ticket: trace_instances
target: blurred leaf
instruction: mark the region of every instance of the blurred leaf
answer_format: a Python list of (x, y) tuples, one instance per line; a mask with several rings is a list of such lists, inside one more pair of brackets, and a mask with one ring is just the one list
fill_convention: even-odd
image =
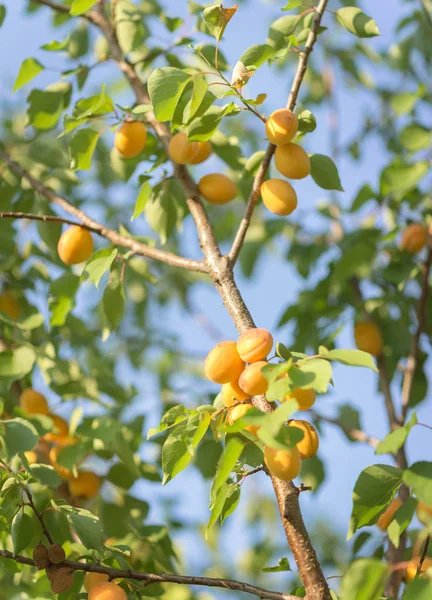
[(61, 480), (53, 466), (42, 464), (36, 464), (30, 466), (30, 472), (32, 476), (42, 484), (50, 488), (56, 489), (61, 484)]
[(36, 77), (45, 67), (38, 61), (34, 58), (29, 58), (24, 60), (21, 66), (13, 87), (13, 93), (19, 89)]
[(6, 7), (2, 4), (0, 4), (0, 27), (1, 27), (3, 23), (6, 16)]
[(220, 41), (227, 25), (237, 10), (238, 6), (234, 5), (230, 8), (224, 8), (221, 3), (216, 5), (205, 8), (203, 12), (203, 18), (211, 35), (215, 37), (218, 42)]
[(405, 442), (407, 438), (409, 433), (414, 425), (418, 423), (416, 413), (413, 413), (410, 420), (408, 424), (402, 427), (400, 427), (389, 433), (379, 444), (376, 449), (375, 454), (379, 455), (382, 454), (396, 454), (398, 450), (402, 447)]
[(311, 174), (316, 184), (324, 189), (331, 190), (344, 191), (339, 176), (337, 168), (332, 159), (324, 155), (318, 154), (310, 154), (311, 168)]
[(280, 10), (287, 11), (292, 10), (302, 5), (302, 0), (288, 0), (288, 1), (285, 7), (284, 7)]
[(141, 187), (135, 204), (134, 212), (131, 218), (131, 222), (142, 214), (146, 206), (147, 202), (150, 197), (152, 190), (150, 183), (146, 180)]
[(417, 508), (417, 501), (413, 498), (408, 498), (396, 512), (390, 524), (387, 529), (387, 533), (390, 541), (397, 549), (399, 546), (400, 535), (405, 531), (410, 524)]
[(96, 4), (97, 0), (73, 0), (73, 1), (70, 8), (70, 12), (71, 16), (77, 16), (82, 14), (89, 10), (93, 6)]
[(303, 134), (313, 132), (316, 128), (317, 124), (315, 116), (308, 110), (304, 110), (297, 115), (298, 119), (298, 131)]
[(103, 248), (93, 253), (85, 265), (83, 273), (87, 274), (87, 279), (94, 284), (97, 289), (101, 279), (105, 273), (109, 270), (119, 251), (115, 248)]
[(11, 534), (14, 552), (14, 554), (18, 554), (28, 547), (28, 546), (32, 540), (34, 532), (33, 522), (30, 516), (20, 511), (14, 518), (11, 525)]
[(373, 358), (369, 353), (358, 350), (346, 349), (348, 350), (337, 349), (328, 351), (325, 347), (321, 347), (319, 353), (321, 357), (331, 360), (350, 366), (364, 367), (369, 368), (378, 373), (378, 371)]
[(390, 105), (393, 110), (397, 115), (401, 115), (406, 113), (410, 113), (413, 109), (416, 103), (419, 99), (419, 94), (410, 92), (401, 92), (403, 93), (393, 95), (390, 100)]
[(273, 47), (266, 44), (257, 44), (250, 47), (243, 53), (239, 59), (240, 62), (243, 63), (248, 70), (252, 67), (258, 68), (272, 55), (274, 51)]
[(397, 193), (399, 197), (404, 195), (409, 191), (414, 188), (429, 171), (429, 165), (427, 161), (423, 161), (411, 165), (403, 164), (391, 164), (382, 171), (380, 185), (381, 193), (386, 196), (390, 194)]
[(100, 134), (101, 133), (89, 128), (83, 128), (76, 132), (72, 137), (69, 144), (71, 161), (69, 166), (73, 170), (87, 170), (91, 168), (93, 156)]
[(403, 474), (403, 481), (410, 487), (415, 494), (418, 500), (422, 501), (429, 506), (432, 506), (432, 462), (420, 461), (410, 466)]
[(406, 586), (403, 595), (402, 600), (429, 600), (432, 596), (432, 580), (424, 578), (416, 578), (410, 583)]
[(293, 34), (299, 21), (297, 16), (282, 16), (271, 24), (267, 40), (267, 43), (275, 50), (279, 50), (287, 46), (286, 38)]
[(343, 7), (336, 11), (336, 16), (341, 25), (346, 29), (358, 37), (363, 38), (378, 36), (380, 33), (375, 21), (362, 12), (359, 8), (349, 6), (347, 7)]
[(125, 289), (122, 281), (118, 280), (117, 281), (109, 282), (104, 291), (103, 298), (103, 309), (111, 330), (113, 331), (117, 329), (123, 317), (125, 309), (126, 300)]
[(417, 123), (411, 123), (402, 130), (400, 134), (400, 141), (405, 148), (412, 152), (416, 152), (423, 149), (429, 148), (431, 144), (431, 131), (427, 128)]
[(6, 451), (9, 457), (11, 457), (17, 454), (32, 450), (38, 441), (39, 437), (37, 430), (32, 423), (21, 418), (16, 418), (3, 421), (0, 425), (0, 435), (3, 439)]
[(20, 379), (32, 371), (36, 359), (36, 355), (33, 347), (27, 346), (21, 346), (12, 351), (4, 351), (0, 353), (0, 381), (3, 380), (3, 383), (7, 384)]
[(341, 600), (379, 600), (383, 594), (386, 581), (390, 574), (388, 566), (384, 563), (376, 559), (360, 558), (349, 565), (342, 579), (339, 596)]
[(98, 517), (87, 510), (80, 508), (67, 505), (56, 506), (53, 500), (52, 502), (55, 508), (59, 511), (65, 514), (73, 530), (77, 535), (85, 547), (92, 550), (98, 551), (102, 550), (104, 537), (102, 527)]
[(273, 567), (266, 567), (261, 570), (264, 572), (269, 573), (278, 572), (291, 571), (291, 570), (288, 558), (284, 557), (278, 560), (278, 565)]

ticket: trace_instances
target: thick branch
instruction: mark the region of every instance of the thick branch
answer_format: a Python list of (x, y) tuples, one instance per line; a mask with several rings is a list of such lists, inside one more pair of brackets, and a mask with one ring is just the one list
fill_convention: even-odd
[(331, 418), (320, 414), (313, 410), (310, 410), (311, 414), (317, 421), (321, 421), (329, 423), (335, 425), (341, 429), (348, 437), (354, 440), (359, 442), (363, 442), (368, 444), (374, 448), (379, 444), (380, 440), (377, 438), (370, 436), (365, 432), (359, 429), (346, 427), (343, 423), (336, 419)]
[[(232, 266), (236, 263), (247, 233), (256, 203), (259, 197), (261, 187), (269, 167), (273, 155), (275, 151), (275, 145), (269, 144), (260, 166), (254, 180), (252, 190), (248, 200), (244, 215), (241, 221), (233, 242), (229, 255)], [(299, 59), (297, 68), (287, 103), (287, 108), (294, 110), (301, 85), (303, 81), (307, 68), (308, 60), (318, 36), (318, 32), (326, 7), (328, 0), (320, 0), (315, 13), (313, 24), (305, 45), (304, 51), (299, 54)]]
[[(185, 585), (213, 587), (239, 591), (253, 595), (264, 600), (299, 600), (297, 596), (271, 591), (252, 585), (234, 580), (216, 578), (174, 575), (165, 573), (159, 574), (155, 574), (145, 573), (123, 569), (116, 569), (100, 565), (66, 560), (60, 565), (69, 568), (74, 571), (80, 571), (107, 574), (110, 579), (130, 579), (144, 582), (148, 585), (155, 583), (171, 583)], [(32, 559), (20, 555), (16, 555), (6, 550), (0, 550), (0, 557), (13, 560), (18, 563), (33, 566), (35, 565)]]
[(27, 180), (33, 188), (49, 201), (58, 205), (66, 212), (73, 215), (80, 220), (82, 225), (107, 239), (115, 245), (125, 247), (133, 251), (135, 254), (140, 255), (166, 263), (172, 266), (200, 272), (207, 272), (207, 268), (204, 262), (184, 258), (162, 250), (150, 247), (143, 243), (128, 237), (121, 235), (88, 217), (84, 212), (71, 204), (64, 198), (45, 186), (17, 163), (11, 159), (7, 153), (0, 151), (0, 160), (4, 161), (11, 170), (17, 175)]

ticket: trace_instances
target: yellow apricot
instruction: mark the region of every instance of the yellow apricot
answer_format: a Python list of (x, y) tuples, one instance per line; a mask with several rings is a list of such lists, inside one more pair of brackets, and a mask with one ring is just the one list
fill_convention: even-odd
[(206, 377), (212, 381), (220, 384), (233, 382), (239, 378), (244, 369), (245, 364), (241, 359), (237, 351), (236, 343), (232, 341), (225, 341), (217, 344), (207, 355), (204, 368)]
[(68, 484), (71, 495), (88, 499), (90, 499), (96, 496), (102, 484), (102, 481), (100, 477), (91, 471), (80, 471), (77, 477), (70, 479)]
[(36, 452), (32, 450), (33, 451), (28, 451), (24, 452), (24, 454), (29, 464), (32, 465), (38, 462), (37, 452), (36, 454)]
[(267, 330), (260, 328), (251, 328), (242, 334), (237, 341), (237, 351), (244, 362), (251, 363), (260, 361), (265, 359), (271, 350), (273, 345), (273, 337)]
[(199, 146), (197, 152), (195, 156), (194, 156), (192, 160), (188, 161), (188, 164), (195, 165), (200, 164), (209, 158), (212, 153), (212, 144), (208, 141), (197, 142)]
[(245, 368), (239, 378), (239, 385), (243, 391), (252, 396), (263, 394), (268, 390), (268, 381), (260, 370), (268, 364), (267, 361), (259, 361), (251, 364)]
[(413, 223), (408, 225), (403, 232), (400, 244), (401, 249), (411, 254), (419, 253), (425, 246), (427, 242), (427, 236), (428, 236), (426, 227), (419, 223)]
[(97, 584), (108, 582), (109, 576), (103, 573), (99, 573), (87, 572), (85, 576), (84, 583), (84, 587), (87, 592), (90, 592)]
[(358, 349), (369, 353), (375, 356), (379, 356), (382, 352), (383, 348), (383, 341), (381, 331), (377, 324), (372, 321), (363, 321), (356, 324), (354, 328), (354, 336), (356, 345)]
[(231, 406), (237, 401), (242, 401), (246, 400), (251, 397), (242, 390), (239, 386), (237, 381), (228, 383), (222, 385), (221, 395), (223, 403), (227, 407)]
[(19, 318), (21, 311), (19, 304), (12, 290), (5, 290), (0, 296), (0, 310), (8, 315), (11, 319), (16, 320)]
[(376, 524), (381, 530), (385, 531), (390, 524), (397, 510), (401, 507), (403, 503), (401, 499), (397, 497), (393, 499), (389, 506), (379, 518)]
[(70, 265), (78, 264), (87, 260), (92, 253), (94, 248), (92, 235), (89, 231), (79, 226), (72, 226), (65, 231), (61, 236), (58, 243), (58, 254), (63, 263)]
[[(419, 563), (419, 559), (409, 561), (405, 571), (405, 575), (404, 580), (406, 584), (410, 583), (416, 576)], [(422, 565), (422, 568), (420, 572), (419, 576), (422, 576), (428, 569), (432, 568), (432, 559), (427, 557), (426, 557)]]
[(290, 183), (278, 178), (266, 180), (261, 186), (260, 192), (264, 204), (269, 211), (280, 216), (286, 216), (292, 213), (297, 206), (297, 195)]
[[(252, 404), (240, 404), (231, 408), (228, 413), (227, 420), (228, 424), (233, 425), (235, 421), (244, 416), (249, 410), (253, 408)], [(254, 425), (249, 425), (244, 428), (254, 435), (257, 435), (257, 432), (260, 428), (260, 426)]]
[(275, 111), (269, 116), (266, 122), (266, 134), (269, 142), (275, 145), (287, 144), (293, 139), (297, 132), (298, 126), (298, 120), (296, 115), (290, 110), (286, 108), (282, 108)]
[(59, 416), (52, 414), (48, 414), (53, 421), (53, 431), (48, 433), (43, 436), (43, 439), (50, 443), (55, 443), (59, 441), (68, 435), (69, 431), (69, 426), (66, 420)]
[(312, 389), (308, 389), (296, 388), (286, 395), (282, 402), (292, 399), (294, 399), (298, 402), (299, 410), (307, 410), (312, 407), (315, 402), (316, 398), (316, 392)]
[(265, 463), (271, 474), (284, 481), (288, 481), (294, 479), (300, 473), (301, 465), (301, 459), (299, 450), (297, 448), (293, 448), (284, 450), (276, 449), (269, 447), (265, 447), (264, 454)]
[(116, 584), (112, 582), (107, 582), (105, 583), (100, 583), (94, 586), (90, 591), (88, 595), (88, 600), (127, 600), (127, 596), (123, 589)]
[(182, 132), (178, 132), (172, 137), (169, 144), (168, 152), (172, 161), (178, 164), (184, 164), (191, 163), (192, 160), (197, 157), (200, 148), (198, 142), (189, 142), (186, 134)]
[(297, 428), (302, 430), (304, 434), (303, 439), (298, 443), (296, 445), (299, 451), (302, 460), (308, 459), (314, 456), (318, 450), (319, 444), (319, 439), (318, 434), (314, 426), (305, 420), (297, 420), (293, 419), (288, 422), (288, 426)]
[(48, 404), (46, 399), (43, 395), (31, 388), (27, 388), (21, 393), (19, 401), (21, 409), (28, 414), (37, 414), (48, 415), (49, 411)]
[(423, 524), (428, 524), (432, 522), (432, 506), (428, 506), (428, 505), (421, 501), (419, 501), (417, 507), (416, 511), (419, 521)]
[(282, 146), (277, 146), (275, 153), (275, 164), (277, 169), (281, 174), (290, 179), (302, 179), (309, 175), (311, 171), (311, 166), (309, 157), (303, 148), (297, 144), (289, 143)]
[(122, 156), (124, 158), (133, 158), (139, 155), (145, 147), (147, 138), (147, 131), (145, 125), (140, 121), (125, 121), (118, 129), (115, 135), (114, 143), (115, 147)]
[(198, 183), (198, 188), (200, 193), (209, 203), (217, 205), (223, 205), (233, 200), (237, 195), (237, 187), (230, 178), (222, 174), (214, 173), (203, 176)]

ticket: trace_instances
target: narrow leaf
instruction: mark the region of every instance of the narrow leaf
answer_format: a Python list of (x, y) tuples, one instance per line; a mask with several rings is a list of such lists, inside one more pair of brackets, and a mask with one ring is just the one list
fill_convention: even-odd
[(152, 190), (150, 183), (147, 181), (141, 186), (135, 205), (134, 212), (131, 218), (131, 222), (142, 214), (144, 210), (148, 200), (150, 197)]

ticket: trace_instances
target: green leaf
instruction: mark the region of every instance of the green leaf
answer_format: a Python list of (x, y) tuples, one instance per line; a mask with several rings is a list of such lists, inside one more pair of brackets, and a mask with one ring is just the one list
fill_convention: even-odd
[(379, 600), (383, 594), (386, 581), (390, 573), (387, 565), (379, 560), (371, 558), (361, 558), (350, 564), (342, 579), (339, 596), (341, 600)]
[(58, 41), (54, 40), (48, 43), (41, 46), (40, 49), (42, 50), (49, 51), (53, 51), (53, 52), (66, 50), (69, 44), (70, 40), (69, 36), (64, 40), (62, 41)]
[(224, 106), (212, 106), (207, 110), (205, 114), (200, 117), (193, 120), (188, 127), (188, 139), (192, 141), (205, 141), (211, 138), (217, 130), (222, 119), (226, 116), (239, 112), (238, 108), (233, 102)]
[(77, 16), (82, 14), (89, 10), (92, 6), (96, 4), (97, 0), (73, 0), (72, 5), (71, 3), (70, 14), (72, 16)]
[(358, 350), (346, 349), (348, 350), (330, 350), (324, 349), (324, 351), (319, 353), (321, 357), (339, 362), (346, 365), (369, 368), (378, 373), (378, 371), (373, 358), (369, 353)]
[(163, 485), (167, 483), (183, 470), (187, 467), (193, 455), (189, 451), (187, 443), (183, 439), (186, 429), (185, 425), (180, 425), (167, 438), (162, 448), (162, 455)]
[(234, 468), (236, 463), (240, 456), (244, 447), (244, 443), (238, 436), (232, 436), (227, 442), (218, 463), (214, 480), (212, 485), (210, 497), (210, 508), (214, 507), (217, 497), (217, 493), (226, 482)]
[(190, 74), (180, 69), (172, 67), (159, 68), (153, 71), (148, 80), (148, 89), (154, 112), (158, 121), (168, 121), (172, 119), (175, 110), (181, 96), (187, 84), (193, 78)]
[(75, 108), (73, 117), (78, 120), (84, 120), (88, 117), (98, 115), (105, 115), (114, 111), (114, 105), (112, 101), (105, 93), (105, 83), (101, 87), (101, 91), (99, 95), (95, 95), (78, 101)]
[(262, 571), (268, 573), (278, 572), (291, 571), (291, 570), (288, 558), (284, 557), (278, 560), (278, 565), (276, 566), (263, 568)]
[(21, 418), (16, 418), (14, 419), (9, 419), (2, 422), (0, 430), (0, 434), (3, 439), (6, 451), (9, 457), (11, 457), (18, 453), (22, 453), (33, 449), (37, 443), (39, 438), (38, 432), (33, 424)]
[(429, 171), (429, 163), (426, 161), (422, 161), (411, 165), (405, 164), (392, 164), (385, 168), (381, 173), (380, 190), (383, 195), (389, 195), (394, 193), (401, 197), (405, 195), (409, 191), (414, 188)]
[(356, 482), (353, 493), (353, 506), (350, 523), (350, 529), (348, 535), (348, 539), (354, 534), (356, 530), (364, 526), (375, 524), (380, 516), (390, 504), (402, 482), (402, 476), (403, 472), (399, 469), (391, 466), (378, 464), (368, 467), (361, 472)]
[(63, 111), (67, 106), (69, 102), (71, 90), (70, 85), (65, 82), (50, 86), (45, 90), (32, 90), (27, 99), (29, 104), (27, 112), (28, 118), (28, 123), (37, 129), (43, 130), (47, 130), (55, 127)]
[(418, 421), (415, 413), (413, 413), (409, 423), (405, 426), (399, 428), (392, 431), (381, 441), (377, 447), (375, 452), (377, 455), (384, 454), (395, 454), (402, 447), (406, 440), (411, 429)]
[(50, 488), (56, 489), (61, 483), (61, 480), (53, 466), (42, 464), (36, 464), (30, 466), (30, 472), (32, 476), (42, 484)]
[(40, 62), (33, 58), (29, 58), (24, 60), (21, 66), (13, 87), (13, 93), (19, 89), (36, 77), (45, 68)]
[(87, 274), (87, 279), (94, 284), (96, 288), (98, 288), (100, 281), (103, 276), (110, 268), (118, 253), (117, 248), (104, 248), (93, 253), (85, 265), (83, 273)]
[(32, 371), (36, 359), (36, 355), (33, 347), (27, 346), (21, 346), (12, 351), (4, 351), (0, 353), (0, 381), (3, 380), (3, 383), (7, 384), (22, 378)]
[(147, 202), (150, 197), (152, 190), (150, 183), (146, 180), (141, 187), (135, 204), (134, 212), (131, 218), (131, 222), (142, 214), (146, 206)]
[(424, 578), (416, 578), (405, 588), (402, 600), (430, 600), (432, 597), (432, 580)]
[(195, 116), (203, 101), (205, 97), (208, 87), (208, 85), (205, 79), (202, 75), (195, 75), (193, 79), (193, 86), (191, 99), (188, 103), (184, 112), (183, 119), (183, 123), (186, 124)]
[(299, 368), (292, 367), (289, 372), (289, 378), (291, 379), (293, 388), (297, 387), (301, 387), (305, 389), (314, 389), (319, 393), (326, 393), (332, 377), (332, 368), (330, 362), (321, 358), (314, 358), (310, 359), (299, 360), (297, 364)]
[(80, 277), (71, 273), (66, 273), (66, 274), (51, 282), (50, 288), (50, 292), (53, 296), (50, 300), (49, 306), (51, 315), (50, 322), (51, 326), (63, 326), (68, 315), (75, 305), (75, 296), (81, 280)]
[(119, 280), (108, 283), (103, 295), (103, 309), (111, 330), (114, 331), (118, 326), (123, 318), (126, 301), (125, 289), (122, 281)]
[(125, 427), (123, 430), (119, 432), (115, 435), (113, 447), (114, 450), (118, 456), (123, 462), (127, 468), (134, 476), (138, 478), (140, 474), (137, 466), (135, 462), (133, 452), (131, 448), (130, 444), (127, 440), (125, 434)]
[(264, 64), (268, 59), (274, 52), (273, 47), (267, 44), (258, 44), (250, 47), (242, 54), (239, 60), (249, 70), (253, 67), (257, 68)]
[(18, 554), (27, 548), (32, 540), (34, 532), (33, 519), (28, 515), (20, 511), (13, 519), (11, 527), (11, 534), (14, 552), (14, 554)]
[(211, 421), (211, 415), (207, 412), (202, 412), (195, 415), (190, 416), (186, 425), (186, 441), (188, 448), (188, 450), (192, 456), (195, 454), (195, 450), (207, 431)]
[(315, 116), (308, 110), (304, 110), (297, 115), (298, 119), (298, 131), (303, 134), (313, 132), (316, 128), (317, 124)]
[(276, 344), (276, 347), (275, 352), (277, 356), (286, 361), (290, 359), (292, 355), (291, 356), (291, 352), (288, 349), (284, 344), (280, 342)]
[(417, 501), (413, 498), (408, 498), (396, 512), (390, 524), (387, 529), (387, 533), (391, 542), (396, 548), (399, 547), (399, 542), (401, 534), (405, 531), (410, 524), (417, 508)]
[(43, 324), (44, 320), (44, 316), (39, 313), (35, 313), (20, 321), (13, 320), (4, 313), (0, 311), (0, 320), (12, 326), (25, 331), (29, 331), (35, 329), (39, 327)]
[(408, 469), (403, 472), (403, 481), (410, 487), (411, 487), (417, 498), (419, 500), (432, 507), (432, 462), (422, 461), (415, 463)]
[(2, 4), (0, 4), (0, 27), (1, 27), (3, 23), (6, 16), (6, 7)]
[(288, 0), (287, 5), (280, 10), (285, 11), (289, 11), (294, 9), (302, 5), (302, 0)]
[(93, 155), (100, 135), (100, 133), (90, 128), (83, 128), (76, 132), (72, 137), (69, 145), (71, 162), (70, 160), (70, 168), (73, 170), (87, 170), (91, 168)]
[(339, 176), (337, 168), (332, 159), (324, 155), (318, 154), (310, 154), (311, 168), (311, 175), (317, 185), (324, 189), (331, 190), (344, 191)]
[(288, 15), (279, 18), (271, 24), (267, 40), (267, 43), (275, 50), (280, 50), (287, 47), (286, 37), (293, 35), (299, 20), (297, 16)]
[(325, 479), (325, 467), (323, 461), (316, 455), (302, 462), (301, 477), (302, 482), (307, 486), (311, 487), (313, 493), (317, 492), (319, 488)]
[(376, 22), (365, 14), (358, 8), (347, 6), (349, 7), (344, 7), (336, 11), (336, 16), (340, 24), (346, 29), (358, 37), (363, 38), (373, 37), (380, 35)]
[(432, 134), (430, 130), (417, 123), (411, 123), (402, 130), (400, 134), (400, 143), (411, 152), (416, 152), (430, 147)]
[(228, 483), (224, 483), (218, 490), (215, 494), (210, 506), (211, 512), (208, 524), (207, 525), (207, 529), (211, 528), (216, 522), (223, 510), (225, 505), (229, 487)]
[(147, 435), (147, 439), (176, 425), (183, 421), (187, 420), (190, 414), (194, 414), (190, 410), (186, 409), (184, 405), (177, 405), (167, 411), (163, 416), (158, 428), (151, 428)]
[(415, 105), (420, 97), (419, 93), (414, 92), (404, 92), (402, 93), (393, 95), (390, 99), (390, 105), (394, 112), (399, 116), (403, 114), (410, 113), (412, 112)]
[(221, 523), (222, 525), (226, 518), (232, 514), (235, 510), (240, 500), (241, 489), (240, 485), (231, 485), (227, 488), (226, 499), (223, 505), (220, 516)]
[(178, 184), (172, 177), (168, 180), (165, 180), (152, 195), (145, 208), (145, 215), (148, 222), (151, 227), (159, 236), (162, 244), (164, 245), (175, 230), (176, 226), (180, 228), (182, 222), (186, 212), (186, 207), (183, 193)]
[(231, 8), (223, 8), (222, 4), (218, 4), (216, 5), (205, 8), (203, 12), (203, 18), (211, 35), (215, 37), (217, 41), (220, 41), (228, 23), (234, 15), (237, 9), (237, 4)]
[(80, 539), (82, 544), (87, 548), (92, 550), (99, 551), (103, 548), (104, 535), (101, 524), (98, 517), (94, 515), (89, 511), (84, 509), (66, 505), (57, 506), (53, 501), (51, 501), (54, 506), (59, 512), (64, 513), (73, 530)]
[(351, 212), (355, 212), (361, 208), (367, 202), (371, 199), (376, 199), (377, 195), (374, 191), (369, 184), (366, 184), (361, 187), (353, 201), (350, 210)]

